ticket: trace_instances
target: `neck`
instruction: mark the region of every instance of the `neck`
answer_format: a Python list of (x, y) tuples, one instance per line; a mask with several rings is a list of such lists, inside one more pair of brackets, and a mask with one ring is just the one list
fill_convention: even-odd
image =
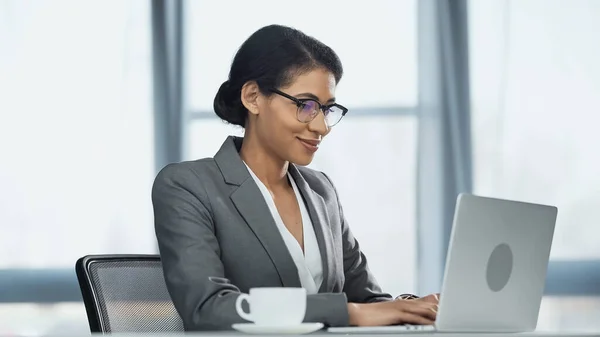
[(249, 132), (247, 132), (244, 138), (240, 152), (240, 156), (243, 160), (266, 187), (269, 189), (280, 187), (288, 185), (287, 174), (289, 162), (282, 160), (268, 150), (261, 144), (258, 139)]

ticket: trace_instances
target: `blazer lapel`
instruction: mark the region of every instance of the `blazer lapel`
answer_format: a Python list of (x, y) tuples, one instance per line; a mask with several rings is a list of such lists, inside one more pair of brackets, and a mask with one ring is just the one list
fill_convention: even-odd
[(215, 160), (224, 177), (225, 181), (229, 184), (238, 186), (230, 196), (233, 203), (240, 214), (259, 240), (271, 259), (277, 270), (284, 287), (301, 287), (297, 269), (293, 260), (274, 221), (270, 211), (258, 187), (247, 170), (238, 153), (241, 146), (242, 139), (235, 137), (229, 137), (215, 156)]
[(274, 264), (278, 272), (284, 287), (301, 287), (297, 269), (293, 260), (274, 221), (270, 211), (258, 187), (251, 177), (249, 178), (232, 193), (231, 199), (237, 209), (259, 240)]
[(322, 197), (313, 190), (304, 179), (295, 165), (290, 164), (289, 171), (304, 199), (312, 221), (320, 251), (323, 268), (323, 282), (318, 292), (329, 292), (333, 291), (335, 279), (335, 255), (333, 247), (333, 239), (331, 230), (329, 226), (328, 215), (325, 203)]

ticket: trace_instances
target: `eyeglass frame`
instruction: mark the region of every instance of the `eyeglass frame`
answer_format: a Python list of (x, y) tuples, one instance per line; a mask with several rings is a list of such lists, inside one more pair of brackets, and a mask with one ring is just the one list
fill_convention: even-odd
[(320, 112), (322, 112), (326, 120), (325, 110), (335, 106), (342, 110), (342, 114), (338, 121), (331, 125), (328, 125), (330, 128), (336, 125), (341, 121), (348, 111), (347, 108), (337, 103), (328, 104), (324, 105), (318, 101), (314, 99), (310, 98), (297, 98), (279, 90), (274, 88), (270, 88), (269, 91), (276, 94), (288, 99), (294, 102), (297, 106), (296, 117), (298, 121), (307, 124), (313, 121), (317, 117), (318, 113), (313, 116), (310, 120), (305, 122), (300, 120), (299, 117), (300, 108), (304, 105), (306, 101), (312, 101), (316, 103), (319, 107)]

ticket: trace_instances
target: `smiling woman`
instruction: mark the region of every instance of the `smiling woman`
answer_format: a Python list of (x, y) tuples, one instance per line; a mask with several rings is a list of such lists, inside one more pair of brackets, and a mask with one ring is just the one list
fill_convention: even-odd
[(220, 87), (214, 101), (215, 112), (222, 119), (245, 129), (244, 138), (228, 137), (214, 157), (169, 165), (157, 175), (152, 194), (156, 229), (166, 282), (175, 305), (182, 317), (186, 330), (230, 329), (232, 324), (245, 321), (234, 309), (241, 295), (256, 287), (303, 287), (306, 291), (306, 322), (322, 322), (330, 326), (361, 325), (382, 325), (403, 323), (432, 324), (436, 316), (435, 303), (427, 301), (394, 300), (380, 289), (345, 219), (336, 189), (324, 173), (305, 167), (312, 162), (320, 143), (348, 111), (335, 102), (335, 90), (342, 76), (342, 64), (331, 48), (295, 29), (278, 25), (260, 28), (243, 43), (233, 60), (228, 79)]
[(230, 11), (228, 2), (186, 1), (185, 31), (185, 108), (188, 119), (184, 126), (184, 158), (188, 160), (214, 156), (228, 135), (242, 136), (245, 132), (241, 126), (224, 123), (215, 116), (213, 106), (215, 93), (227, 78), (233, 56), (250, 34), (264, 26), (279, 23), (296, 28), (310, 36), (314, 36), (332, 48), (343, 62), (344, 70), (343, 79), (336, 86), (336, 101), (350, 110), (322, 141), (309, 167), (325, 172), (335, 182), (346, 216), (351, 223), (353, 232), (361, 241), (361, 249), (369, 258), (369, 265), (383, 289), (393, 294), (417, 291), (417, 226), (416, 207), (418, 142), (417, 73), (419, 62), (417, 55), (417, 0), (371, 0), (368, 6), (361, 2), (337, 0), (307, 0), (302, 2), (303, 8), (311, 8), (323, 13), (334, 13), (325, 25), (322, 15), (311, 15), (312, 11), (303, 11), (304, 15), (295, 15), (277, 0), (258, 0), (236, 3), (236, 11)]

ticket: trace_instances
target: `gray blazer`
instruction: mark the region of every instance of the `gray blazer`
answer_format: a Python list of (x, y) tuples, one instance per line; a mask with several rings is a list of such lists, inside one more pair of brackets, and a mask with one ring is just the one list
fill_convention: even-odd
[[(186, 330), (211, 330), (230, 329), (233, 323), (245, 322), (235, 311), (235, 301), (240, 293), (247, 293), (252, 287), (301, 287), (298, 272), (259, 189), (239, 156), (239, 151), (243, 138), (228, 137), (215, 157), (169, 165), (159, 173), (154, 183), (152, 194), (156, 232), (167, 286), (175, 306), (183, 320)], [(312, 220), (322, 258), (324, 278), (318, 294), (308, 295), (305, 322), (322, 322), (330, 326), (348, 326), (347, 302), (365, 303), (389, 300), (391, 296), (382, 292), (368, 268), (366, 259), (345, 220), (336, 190), (326, 175), (311, 169), (290, 164), (289, 171), (299, 188)]]

